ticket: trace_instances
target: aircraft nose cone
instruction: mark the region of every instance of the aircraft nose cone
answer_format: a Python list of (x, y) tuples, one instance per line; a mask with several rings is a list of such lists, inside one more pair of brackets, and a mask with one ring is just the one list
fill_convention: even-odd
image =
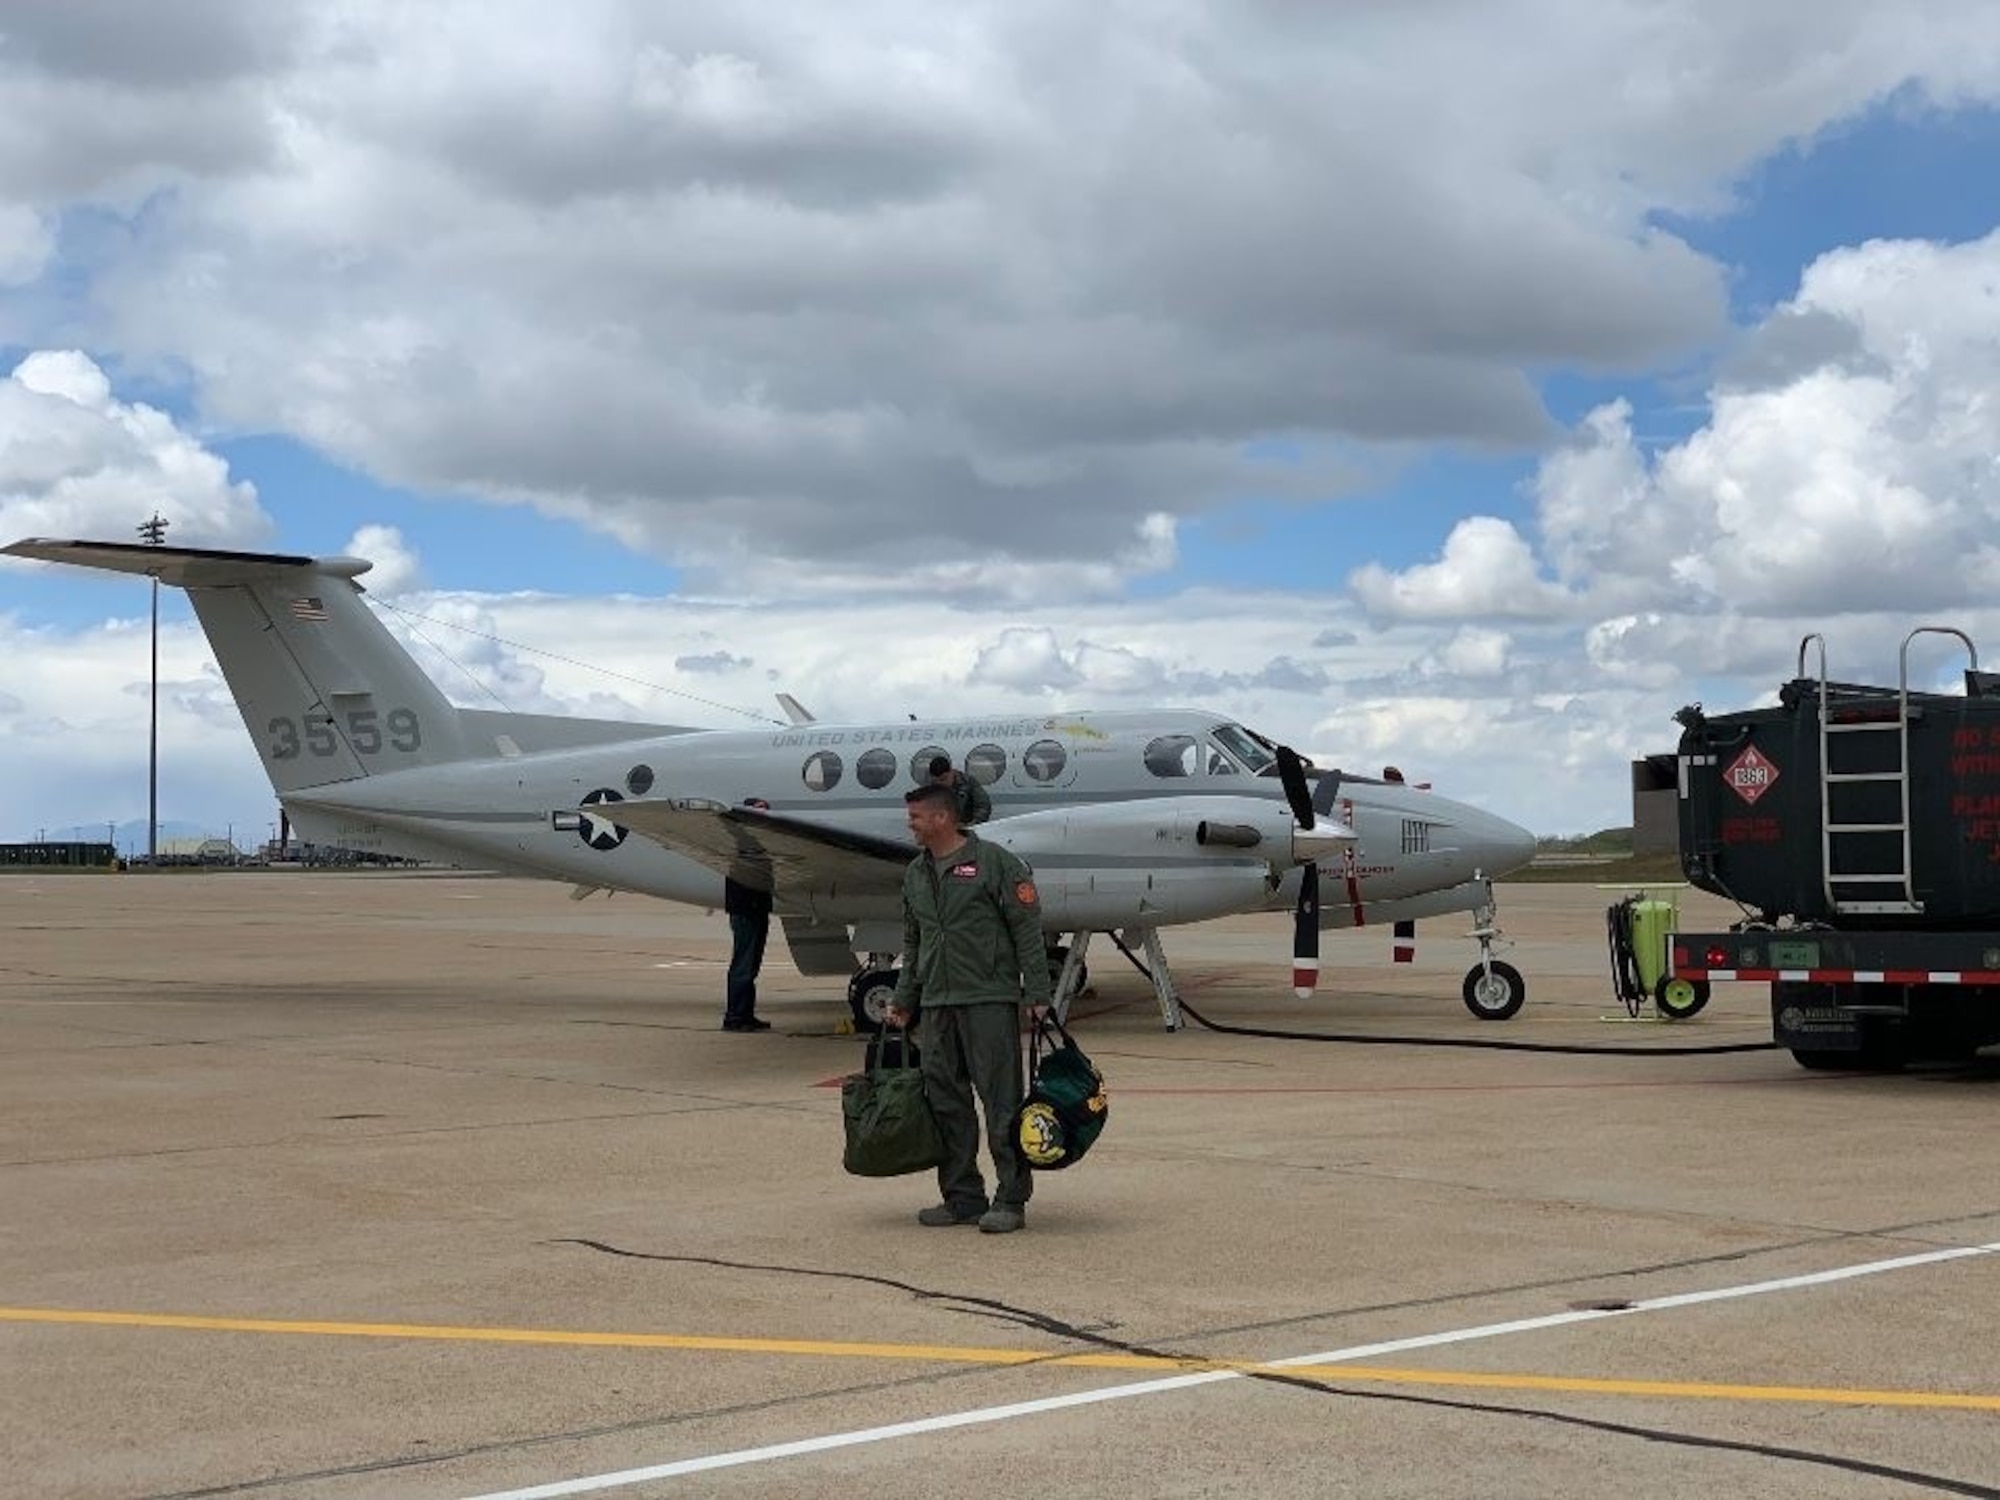
[(1485, 866), (1486, 874), (1496, 877), (1505, 875), (1528, 864), (1533, 857), (1536, 847), (1535, 836), (1527, 830), (1504, 819), (1493, 817), (1491, 830), (1488, 834), (1491, 844), (1490, 863)]

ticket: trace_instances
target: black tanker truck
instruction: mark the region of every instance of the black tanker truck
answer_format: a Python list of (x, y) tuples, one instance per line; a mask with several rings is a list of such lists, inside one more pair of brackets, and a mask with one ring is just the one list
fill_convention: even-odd
[[(1921, 626), (1904, 639), (1896, 687), (1829, 681), (1824, 638), (1810, 634), (1800, 643), (1797, 676), (1781, 687), (1777, 706), (1710, 716), (1695, 705), (1681, 710), (1677, 773), (1681, 864), (1689, 883), (1738, 903), (1746, 916), (1724, 932), (1675, 932), (1669, 940), (1667, 986), (1683, 1001), (1719, 979), (1769, 982), (1775, 1039), (1808, 1069), (1893, 1069), (1915, 1059), (1960, 1059), (2000, 1039), (2000, 674), (1981, 672), (1972, 639), (1951, 627)], [(1962, 694), (1910, 690), (1911, 645), (1927, 635), (1959, 642), (1969, 659)]]

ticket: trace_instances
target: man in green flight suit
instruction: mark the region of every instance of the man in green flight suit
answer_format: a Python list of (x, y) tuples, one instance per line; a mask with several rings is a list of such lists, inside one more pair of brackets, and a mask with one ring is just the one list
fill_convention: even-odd
[[(1020, 1008), (1025, 1002), (1038, 1020), (1051, 1000), (1037, 892), (1028, 866), (1013, 853), (960, 827), (958, 805), (951, 788), (934, 782), (905, 794), (909, 827), (923, 851), (906, 869), (902, 891), (904, 937), (901, 976), (887, 1019), (900, 1026), (921, 1006), (918, 1034), (925, 1091), (945, 1152), (937, 1174), (943, 1201), (918, 1213), (918, 1222), (934, 1228), (977, 1222), (983, 1233), (1008, 1233), (1023, 1228), (1033, 1177), (1010, 1130), (1024, 1091)], [(980, 1120), (974, 1105), (975, 1093), (983, 1115), (996, 1181), (990, 1201), (976, 1160)]]

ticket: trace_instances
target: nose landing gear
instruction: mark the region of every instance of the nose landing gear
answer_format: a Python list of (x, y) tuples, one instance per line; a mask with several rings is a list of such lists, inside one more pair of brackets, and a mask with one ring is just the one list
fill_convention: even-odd
[(1479, 943), (1480, 959), (1465, 975), (1461, 996), (1469, 1011), (1480, 1020), (1501, 1021), (1511, 1018), (1522, 1008), (1526, 998), (1525, 981), (1517, 969), (1492, 955), (1500, 933), (1497, 923), (1497, 905), (1493, 897), (1491, 879), (1486, 878), (1487, 901), (1474, 911), (1475, 927), (1470, 935)]

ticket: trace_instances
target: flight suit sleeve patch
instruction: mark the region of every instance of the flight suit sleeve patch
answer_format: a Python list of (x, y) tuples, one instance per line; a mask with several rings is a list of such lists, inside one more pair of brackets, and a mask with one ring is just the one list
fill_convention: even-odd
[(1026, 906), (1036, 905), (1038, 901), (1038, 894), (1033, 880), (1023, 879), (1017, 882), (1014, 887), (1014, 897), (1019, 904)]

